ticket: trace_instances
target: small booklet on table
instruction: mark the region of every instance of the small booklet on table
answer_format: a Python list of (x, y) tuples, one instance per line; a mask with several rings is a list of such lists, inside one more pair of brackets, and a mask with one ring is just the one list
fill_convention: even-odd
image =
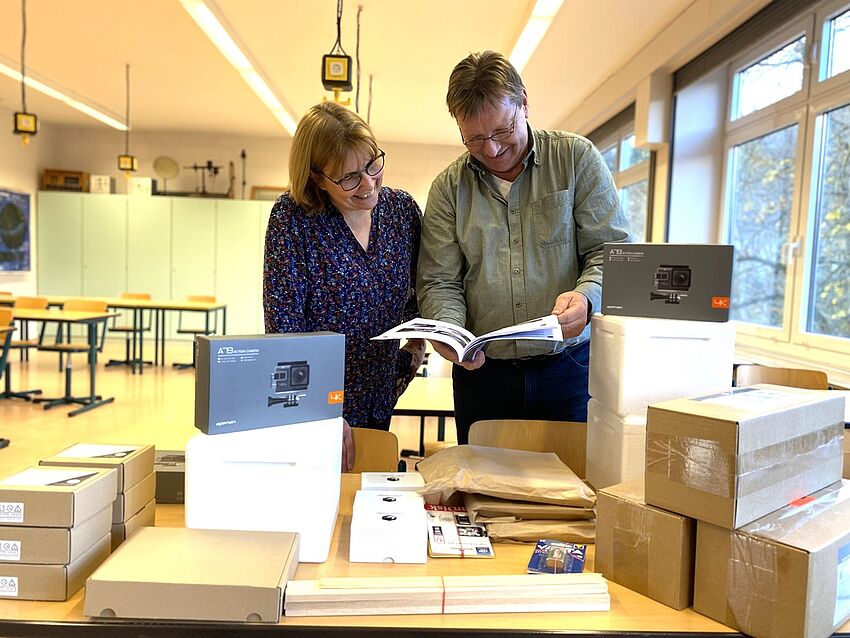
[(478, 337), (462, 327), (447, 322), (418, 318), (403, 323), (373, 338), (374, 340), (399, 339), (427, 339), (444, 343), (454, 349), (460, 361), (471, 361), (480, 350), (492, 340), (512, 339), (559, 341), (563, 339), (561, 328), (555, 315), (548, 315), (539, 318), (490, 332)]
[(427, 518), (429, 545), (429, 557), (450, 557), (493, 558), (494, 554), (486, 528), (482, 525), (473, 524), (465, 507), (425, 504)]

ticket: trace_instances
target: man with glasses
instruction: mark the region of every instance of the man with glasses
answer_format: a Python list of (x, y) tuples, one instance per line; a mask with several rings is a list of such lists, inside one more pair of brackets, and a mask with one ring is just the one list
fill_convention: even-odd
[(459, 444), (467, 443), (469, 426), (477, 420), (513, 418), (586, 421), (590, 314), (601, 307), (603, 242), (629, 241), (628, 222), (621, 211), (613, 180), (600, 154), (587, 139), (569, 133), (531, 129), (527, 121), (528, 105), (526, 90), (518, 73), (503, 55), (490, 51), (470, 55), (455, 67), (448, 82), (447, 105), (468, 151), (441, 173), (432, 184), (424, 216), (417, 282), (418, 303), (423, 317), (456, 323), (478, 335), (548, 314), (557, 315), (565, 341), (495, 341), (471, 363), (458, 364), (455, 354), (443, 344), (431, 342), (437, 352), (453, 364), (455, 415)]

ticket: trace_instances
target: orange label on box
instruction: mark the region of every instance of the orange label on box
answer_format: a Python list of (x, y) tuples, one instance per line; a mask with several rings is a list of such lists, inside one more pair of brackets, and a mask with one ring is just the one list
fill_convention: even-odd
[(328, 392), (328, 404), (336, 404), (343, 403), (344, 399), (344, 391), (340, 390), (335, 391)]
[(716, 296), (711, 298), (711, 307), (717, 309), (729, 309), (730, 301), (729, 297), (720, 297)]

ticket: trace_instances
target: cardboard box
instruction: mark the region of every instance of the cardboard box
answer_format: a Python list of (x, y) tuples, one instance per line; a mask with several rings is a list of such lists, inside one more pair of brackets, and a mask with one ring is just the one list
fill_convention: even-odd
[(361, 475), (361, 490), (372, 490), (415, 491), (424, 486), (424, 481), (422, 476), (417, 472), (363, 472)]
[(644, 486), (643, 479), (611, 486), (598, 491), (595, 569), (608, 579), (678, 610), (688, 608), (692, 603), (696, 533), (696, 520), (647, 505), (644, 500)]
[(645, 466), (646, 418), (637, 416), (621, 417), (603, 406), (598, 400), (591, 398), (588, 403), (587, 416), (586, 480), (597, 489), (636, 479), (643, 479)]
[(107, 506), (93, 516), (70, 528), (58, 527), (40, 527), (6, 526), (0, 527), (0, 563), (6, 562), (32, 564), (49, 564), (66, 565), (75, 561), (83, 554), (94, 546), (110, 529), (111, 507)]
[(138, 512), (125, 522), (112, 524), (111, 529), (111, 545), (113, 553), (117, 547), (139, 529), (143, 527), (154, 526), (156, 514), (156, 502), (152, 499)]
[(154, 467), (156, 484), (155, 498), (157, 503), (164, 504), (183, 504), (185, 499), (185, 450), (156, 450)]
[(337, 518), (340, 488), (342, 436), (342, 417), (327, 420), (211, 436), (199, 434), (188, 441), (186, 451), (186, 483), (185, 524), (189, 528), (295, 532), (300, 533), (299, 562), (322, 562), (327, 559)]
[(115, 524), (124, 522), (139, 512), (147, 503), (155, 498), (155, 491), (156, 485), (154, 472), (152, 472), (143, 479), (134, 485), (124, 493), (119, 493), (114, 501), (112, 523)]
[(90, 468), (46, 467), (32, 467), (0, 481), (0, 525), (8, 526), (15, 525), (38, 527), (71, 527), (79, 524), (112, 504), (115, 499), (117, 479), (115, 470)]
[(588, 388), (589, 394), (606, 408), (621, 417), (646, 418), (646, 408), (651, 403), (677, 398), (725, 391), (731, 386), (735, 337), (735, 324), (601, 315), (595, 314), (591, 320), (591, 332)]
[(841, 398), (828, 398), (791, 387), (759, 385), (716, 395), (668, 401), (648, 406), (646, 465), (646, 503), (730, 529), (737, 528), (839, 480), (842, 472), (843, 406)]
[(83, 613), (89, 617), (255, 622), (276, 623), (280, 620), (285, 587), (297, 569), (298, 535), (289, 533), (254, 532), (144, 527), (129, 539), (88, 579)]
[(147, 444), (109, 445), (97, 444), (77, 443), (48, 458), (40, 460), (39, 465), (56, 465), (82, 467), (111, 468), (117, 469), (118, 493), (125, 492), (145, 478), (153, 471), (154, 451), (154, 446)]
[(195, 426), (207, 434), (217, 434), (342, 417), (345, 335), (329, 332), (315, 332), (250, 336), (198, 336), (196, 340), (195, 411)]
[(702, 522), (698, 523), (694, 610), (757, 638), (812, 637), (829, 636), (850, 617), (850, 483), (843, 480), (736, 530), (732, 531)]
[(378, 491), (358, 490), (355, 495), (350, 529), (349, 562), (386, 563), (426, 563), (428, 555), (426, 517), (424, 500), (420, 495), (407, 491)]
[(602, 290), (602, 314), (723, 322), (729, 319), (733, 258), (733, 245), (605, 243), (603, 253), (604, 286)]
[(110, 555), (110, 535), (108, 533), (102, 537), (88, 550), (68, 565), (49, 565), (0, 563), (0, 600), (7, 598), (22, 600), (65, 601), (82, 587), (87, 577)]

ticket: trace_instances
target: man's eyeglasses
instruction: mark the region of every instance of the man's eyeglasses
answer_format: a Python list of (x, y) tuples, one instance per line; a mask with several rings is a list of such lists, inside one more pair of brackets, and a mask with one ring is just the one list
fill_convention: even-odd
[(481, 147), (489, 140), (496, 142), (501, 142), (510, 138), (514, 133), (516, 125), (516, 121), (519, 105), (517, 105), (513, 115), (510, 127), (496, 131), (489, 136), (474, 136), (466, 140), (461, 133), (462, 143), (469, 148), (476, 149)]
[(385, 152), (380, 149), (378, 155), (372, 160), (360, 171), (348, 173), (338, 180), (331, 179), (330, 177), (319, 171), (320, 174), (330, 181), (338, 186), (344, 191), (351, 191), (357, 188), (360, 184), (364, 173), (369, 176), (374, 177), (381, 173), (384, 167)]

